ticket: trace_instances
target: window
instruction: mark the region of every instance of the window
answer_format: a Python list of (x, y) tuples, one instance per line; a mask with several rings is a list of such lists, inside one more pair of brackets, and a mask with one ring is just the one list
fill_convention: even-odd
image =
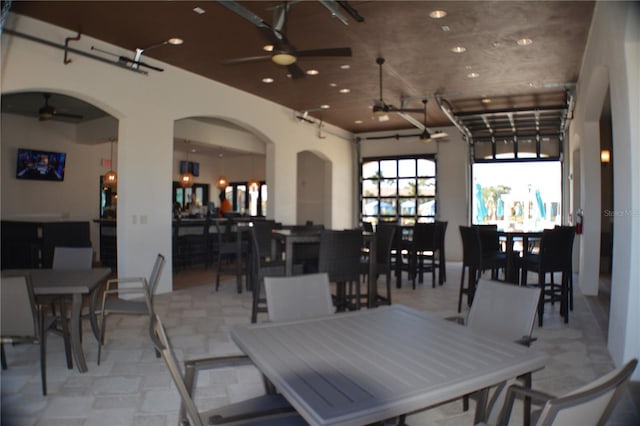
[(385, 222), (393, 222), (405, 225), (411, 225), (417, 222), (429, 222), (435, 220), (437, 187), (436, 172), (436, 161), (433, 155), (419, 157), (369, 158), (362, 160), (361, 173), (361, 220), (372, 223)]
[(225, 189), (226, 198), (232, 202), (232, 208), (234, 212), (249, 216), (267, 216), (268, 185), (263, 181), (256, 186), (248, 186), (248, 182), (231, 182)]
[(471, 206), (472, 224), (497, 224), (499, 229), (523, 231), (539, 230), (561, 224), (562, 190), (562, 163), (558, 161), (531, 161), (527, 162), (510, 162), (474, 163), (472, 167)]

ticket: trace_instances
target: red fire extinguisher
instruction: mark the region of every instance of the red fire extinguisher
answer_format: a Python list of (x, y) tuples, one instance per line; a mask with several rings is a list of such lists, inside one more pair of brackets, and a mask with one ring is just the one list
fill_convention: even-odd
[(576, 212), (576, 234), (578, 234), (578, 235), (582, 234), (583, 228), (583, 211), (584, 210), (580, 209)]

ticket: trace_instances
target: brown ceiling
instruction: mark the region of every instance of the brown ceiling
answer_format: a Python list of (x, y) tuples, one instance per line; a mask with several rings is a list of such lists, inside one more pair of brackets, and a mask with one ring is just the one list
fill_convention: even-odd
[[(310, 115), (355, 133), (409, 128), (414, 127), (396, 114), (389, 114), (389, 120), (382, 122), (372, 115), (371, 108), (379, 93), (378, 57), (383, 57), (383, 100), (399, 108), (403, 98), (409, 99), (408, 108), (422, 108), (421, 99), (440, 94), (451, 103), (455, 112), (516, 108), (535, 108), (564, 103), (564, 91), (576, 83), (595, 2), (569, 1), (445, 1), (352, 1), (348, 2), (365, 20), (360, 24), (346, 14), (348, 25), (342, 23), (317, 1), (290, 2), (287, 25), (287, 39), (299, 50), (350, 46), (353, 55), (348, 58), (299, 58), (298, 63), (304, 70), (317, 69), (321, 74), (297, 79), (288, 78), (286, 69), (268, 60), (227, 65), (222, 61), (240, 57), (264, 55), (265, 40), (256, 26), (216, 2), (206, 1), (45, 1), (14, 2), (10, 10), (67, 28), (71, 37), (78, 31), (129, 50), (132, 59), (136, 48), (147, 48), (174, 36), (186, 40), (182, 46), (163, 46), (147, 50), (142, 57), (143, 61), (160, 66), (156, 59), (301, 111), (310, 110)], [(271, 25), (274, 7), (283, 3), (267, 1), (240, 1), (242, 5)], [(438, 126), (451, 124), (432, 100), (429, 104), (428, 126)], [(428, 14), (437, 8), (448, 12), (444, 19), (431, 19)], [(515, 42), (524, 36), (534, 43), (521, 47)], [(454, 46), (465, 46), (466, 52), (457, 54), (450, 51)], [(261, 83), (262, 77), (273, 77), (273, 84)], [(331, 109), (318, 111), (321, 104), (329, 104)], [(204, 14), (194, 13), (195, 6), (204, 9)], [(467, 78), (471, 71), (480, 74), (477, 78)], [(349, 94), (338, 93), (341, 88), (351, 89)], [(486, 97), (494, 100), (487, 104), (480, 101)], [(343, 64), (351, 66), (348, 70), (340, 69)], [(414, 117), (422, 122), (422, 113)], [(149, 79), (157, 71), (149, 71)]]

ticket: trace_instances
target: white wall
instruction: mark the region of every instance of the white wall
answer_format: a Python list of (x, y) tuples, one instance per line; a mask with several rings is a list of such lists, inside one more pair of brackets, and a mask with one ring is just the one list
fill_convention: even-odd
[[(100, 177), (109, 170), (101, 165), (101, 161), (110, 158), (110, 144), (106, 142), (95, 144), (77, 144), (77, 125), (53, 121), (39, 121), (35, 118), (3, 113), (1, 117), (1, 137), (2, 141), (1, 160), (1, 205), (0, 214), (3, 220), (21, 220), (46, 221), (51, 220), (90, 221), (99, 217)], [(26, 148), (67, 153), (64, 182), (24, 180), (16, 179), (17, 153), (18, 148)], [(99, 252), (99, 226), (91, 221), (90, 226), (92, 245), (97, 256)]]
[[(612, 281), (608, 340), (608, 347), (617, 365), (633, 357), (640, 357), (640, 285), (640, 187), (640, 54), (640, 4), (636, 2), (597, 2), (576, 93), (577, 101), (574, 118), (571, 124), (571, 152), (579, 152), (580, 182), (573, 182), (580, 187), (580, 201), (585, 211), (584, 233), (580, 238), (581, 263), (579, 279), (581, 290), (588, 295), (597, 293), (600, 222), (600, 177), (598, 124), (607, 88), (610, 87), (612, 120), (614, 183), (614, 231)], [(634, 371), (633, 380), (640, 380), (640, 371)]]
[[(297, 152), (309, 150), (320, 153), (333, 164), (334, 178), (339, 177), (342, 182), (353, 180), (351, 165), (350, 134), (325, 124), (324, 139), (319, 140), (316, 128), (294, 120), (292, 110), (165, 64), (160, 64), (166, 71), (145, 76), (84, 57), (74, 57), (72, 64), (64, 65), (62, 61), (63, 52), (45, 45), (2, 33), (2, 93), (42, 90), (73, 96), (93, 104), (107, 112), (118, 120), (118, 271), (123, 276), (146, 275), (158, 251), (168, 255), (171, 251), (171, 198), (166, 195), (174, 176), (173, 142), (175, 121), (188, 117), (214, 117), (244, 126), (265, 143), (267, 157), (266, 176), (270, 186), (270, 204), (273, 208), (272, 217), (284, 223), (294, 223), (296, 218), (295, 164)], [(62, 43), (69, 31), (10, 13), (6, 27), (41, 38)], [(132, 53), (83, 35), (76, 48), (89, 52), (92, 46), (127, 55)], [(333, 226), (348, 227), (352, 225), (353, 210), (349, 204), (342, 209), (333, 210)], [(331, 193), (334, 200), (352, 199), (352, 188), (338, 185), (333, 179)], [(169, 291), (171, 287), (172, 265), (167, 265), (158, 288), (159, 292)]]

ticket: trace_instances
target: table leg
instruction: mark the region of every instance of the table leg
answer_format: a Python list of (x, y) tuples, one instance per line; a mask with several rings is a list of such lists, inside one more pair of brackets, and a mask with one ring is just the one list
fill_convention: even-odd
[(76, 363), (77, 367), (80, 372), (85, 372), (88, 370), (82, 347), (82, 344), (80, 338), (82, 298), (82, 294), (74, 292), (72, 300), (71, 321), (71, 342), (72, 350)]
[(368, 288), (368, 298), (367, 302), (368, 308), (372, 308), (377, 306), (377, 301), (378, 297), (377, 292), (377, 258), (375, 237), (372, 237), (369, 242), (369, 263), (368, 280), (367, 284)]
[[(524, 399), (523, 422), (523, 426), (530, 426), (531, 420), (531, 411), (532, 401), (530, 397), (525, 397)], [(524, 386), (529, 389), (531, 389), (532, 383), (532, 376), (530, 372), (521, 377), (524, 379)]]
[(288, 239), (286, 239), (285, 256), (285, 272), (287, 276), (291, 276), (292, 275), (293, 263), (293, 242)]
[(242, 251), (242, 234), (240, 229), (236, 229), (236, 270), (237, 290), (238, 294), (242, 293), (242, 280), (241, 273)]

